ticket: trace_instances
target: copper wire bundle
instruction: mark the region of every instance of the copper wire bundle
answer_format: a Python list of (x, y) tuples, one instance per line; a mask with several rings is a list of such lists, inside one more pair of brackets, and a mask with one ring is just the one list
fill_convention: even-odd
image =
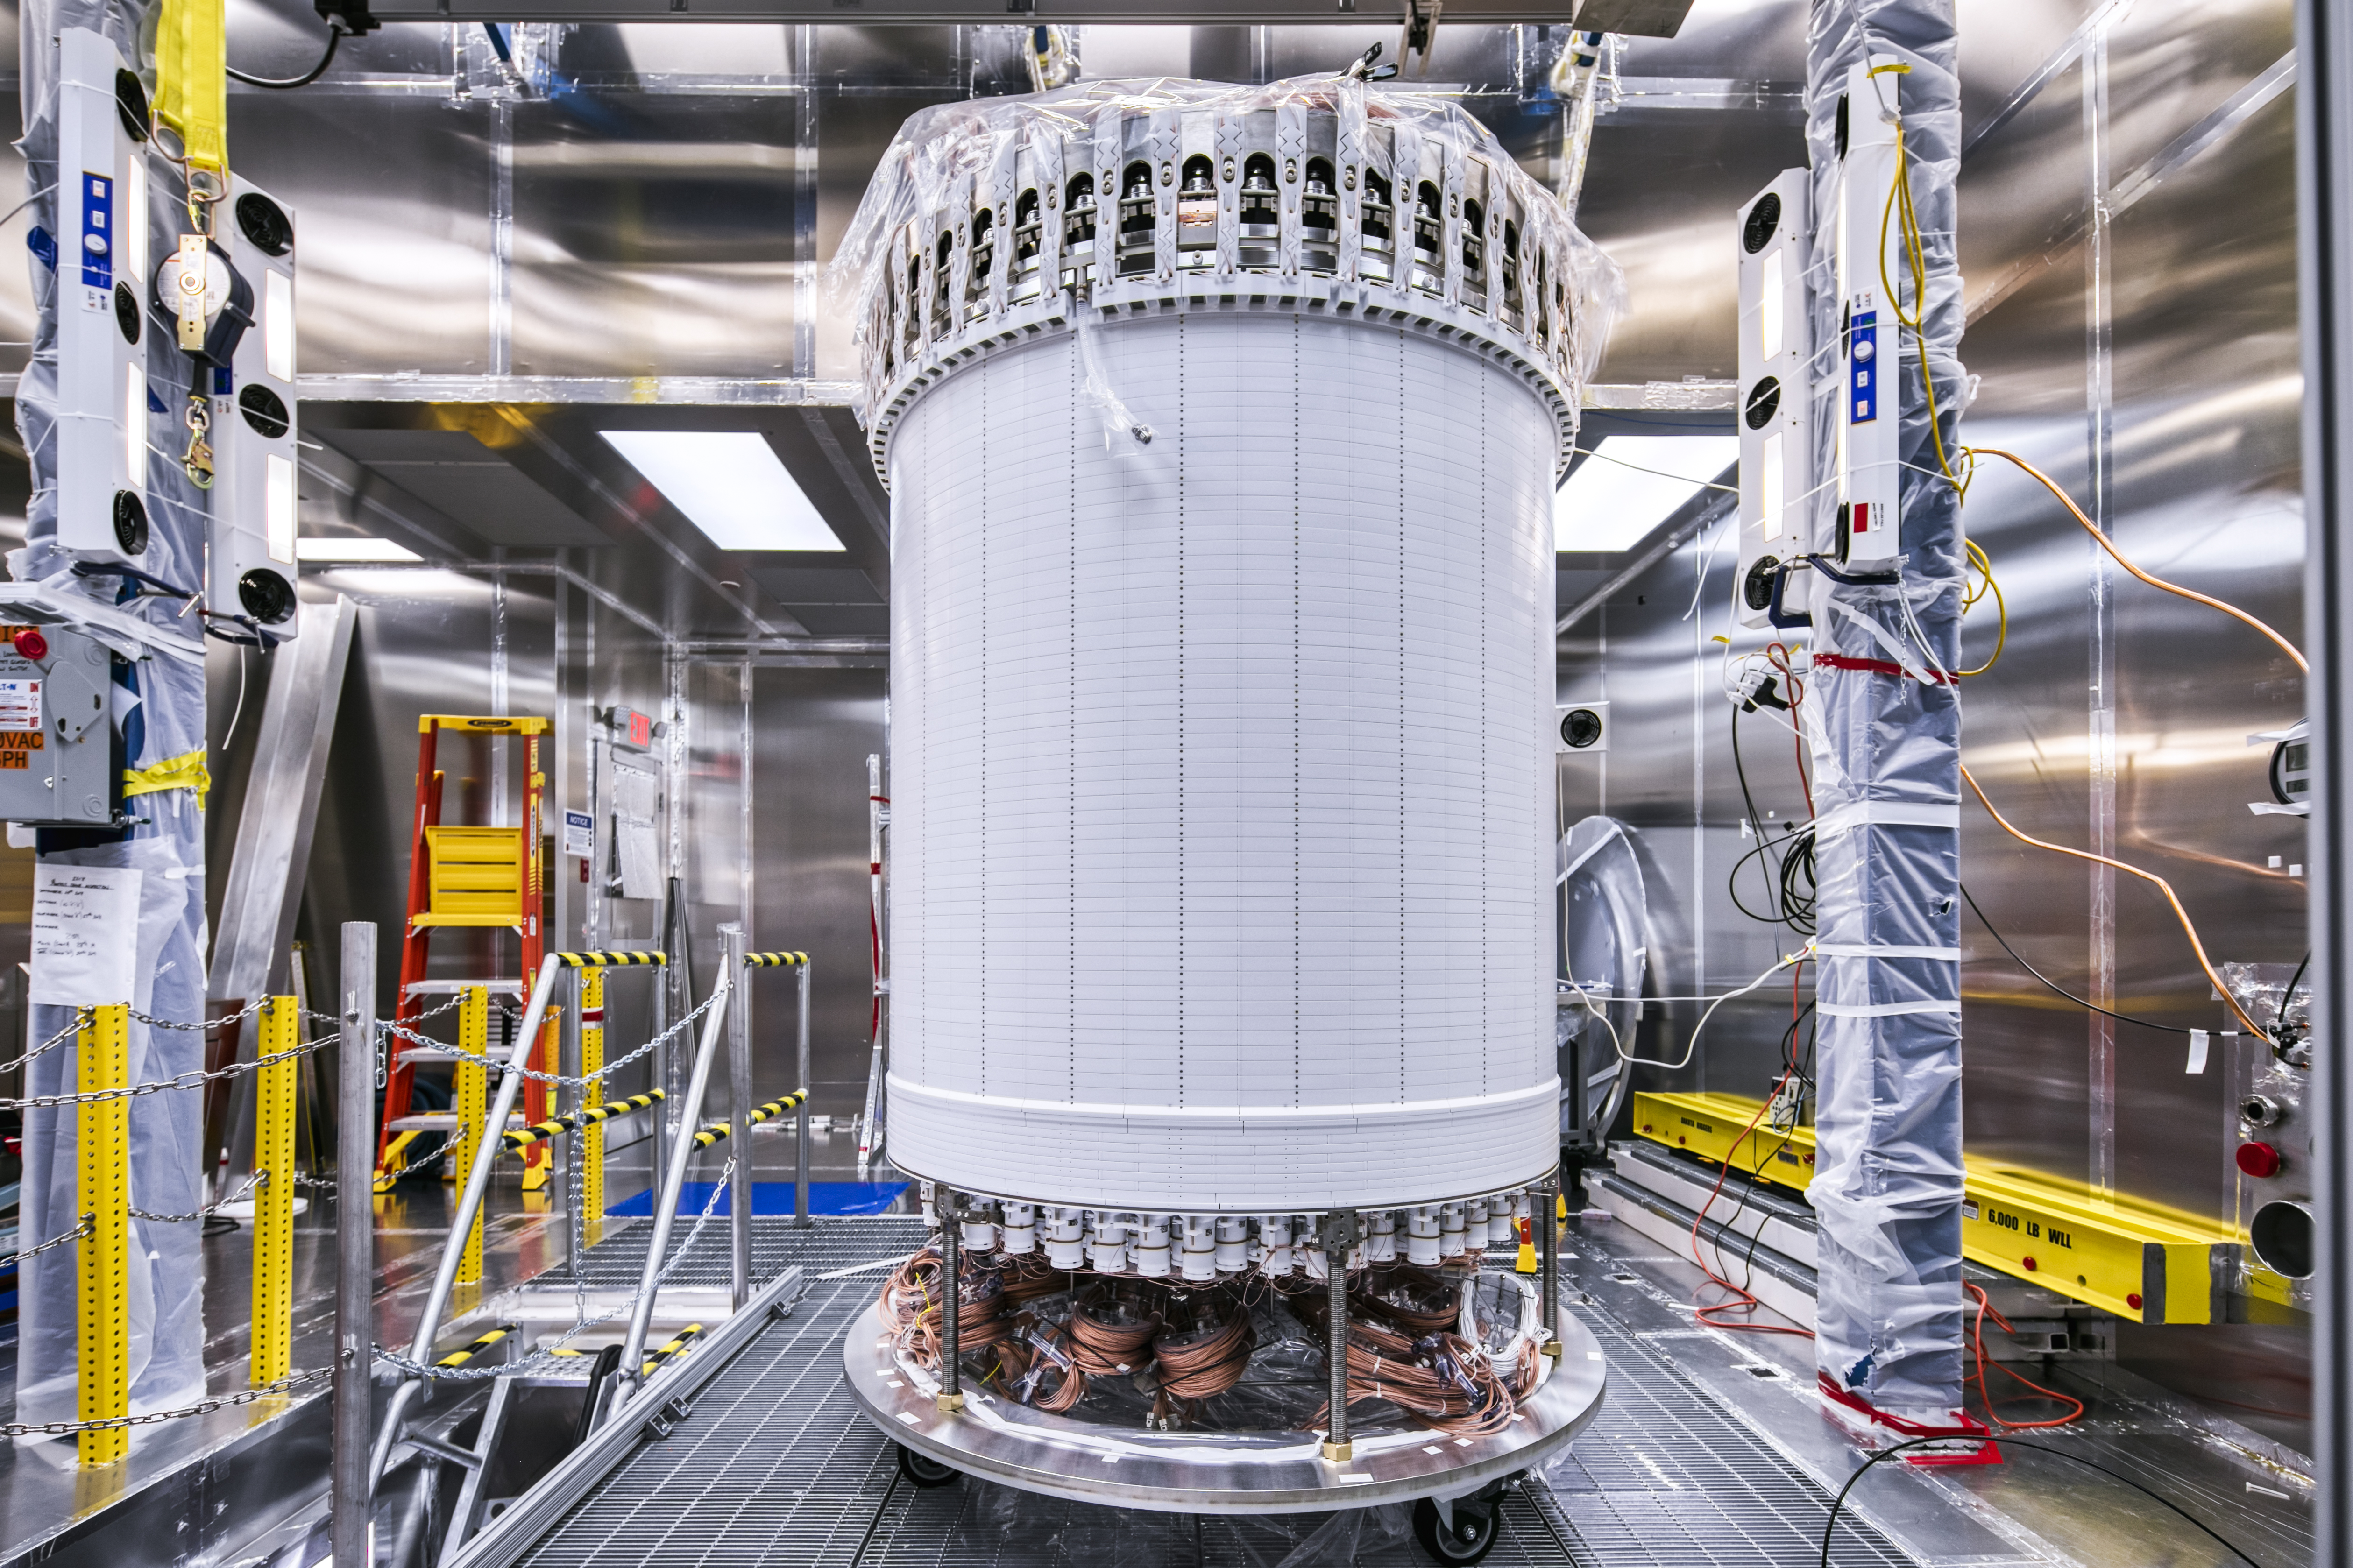
[(1163, 1331), (1151, 1346), (1159, 1389), (1175, 1399), (1198, 1402), (1234, 1387), (1240, 1380), (1256, 1342), (1247, 1309), (1239, 1300), (1229, 1302), (1221, 1316), (1212, 1308), (1207, 1315), (1209, 1322), (1180, 1335)]
[(1086, 1391), (1087, 1380), (1071, 1361), (1070, 1334), (1067, 1326), (1042, 1321), (1032, 1314), (1023, 1312), (1012, 1323), (1012, 1336), (999, 1350), (998, 1384), (1010, 1396), (1050, 1413), (1064, 1413), (1076, 1405)]
[(1352, 1299), (1367, 1312), (1415, 1338), (1454, 1329), (1460, 1319), (1461, 1284), (1409, 1265), (1388, 1269), (1375, 1275), (1362, 1292), (1352, 1294)]
[[(1091, 1376), (1124, 1375), (1143, 1368), (1153, 1361), (1150, 1345), (1164, 1321), (1161, 1312), (1148, 1308), (1141, 1299), (1117, 1295), (1098, 1283), (1078, 1297), (1067, 1327), (1071, 1340), (1071, 1355), (1080, 1371)], [(1110, 1315), (1124, 1305), (1134, 1313), (1134, 1321), (1120, 1321)]]
[(1041, 1258), (1033, 1254), (1008, 1258), (998, 1270), (1006, 1300), (1010, 1304), (1018, 1305), (1044, 1297), (1069, 1291), (1075, 1287), (1075, 1279), (1071, 1273), (1055, 1269)]
[[(1349, 1323), (1345, 1356), (1349, 1405), (1380, 1399), (1419, 1416), (1434, 1428), (1459, 1436), (1482, 1436), (1502, 1431), (1510, 1425), (1517, 1402), (1483, 1351), (1451, 1332), (1437, 1332), (1414, 1340), (1356, 1315)], [(1323, 1333), (1329, 1334), (1328, 1307), (1314, 1297), (1294, 1298), (1293, 1310)], [(1352, 1300), (1369, 1316), (1372, 1303), (1361, 1296)], [(1321, 1421), (1329, 1406), (1312, 1419)]]
[[(929, 1248), (907, 1259), (886, 1279), (880, 1300), (883, 1316), (894, 1327), (899, 1349), (920, 1365), (935, 1368), (940, 1359), (940, 1329), (943, 1264), (937, 1248)], [(1007, 1300), (997, 1273), (966, 1265), (959, 1273), (958, 1347), (961, 1353), (1001, 1343), (1010, 1336), (1011, 1327), (1001, 1315)]]

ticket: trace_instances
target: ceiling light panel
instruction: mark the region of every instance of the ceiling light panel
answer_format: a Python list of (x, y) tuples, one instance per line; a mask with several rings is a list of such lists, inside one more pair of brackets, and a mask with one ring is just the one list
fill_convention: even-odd
[(733, 552), (843, 551), (843, 544), (793, 479), (764, 437), (754, 432), (671, 431), (604, 431), (601, 436), (717, 547)]
[(1564, 552), (1618, 552), (1633, 547), (1737, 460), (1738, 437), (1729, 435), (1640, 437), (1614, 435), (1603, 437), (1556, 493), (1555, 514), (1556, 549)]

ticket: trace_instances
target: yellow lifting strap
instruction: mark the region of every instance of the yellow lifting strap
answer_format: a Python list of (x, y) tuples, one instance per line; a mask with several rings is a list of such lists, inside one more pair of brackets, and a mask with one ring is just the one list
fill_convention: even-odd
[(157, 85), (153, 110), (157, 121), (178, 133), (189, 165), (225, 180), (228, 165), (226, 152), (227, 88), (225, 0), (163, 0), (156, 39)]
[(201, 748), (138, 770), (123, 770), (121, 795), (127, 798), (174, 789), (192, 789), (201, 810), (210, 785), (205, 749)]

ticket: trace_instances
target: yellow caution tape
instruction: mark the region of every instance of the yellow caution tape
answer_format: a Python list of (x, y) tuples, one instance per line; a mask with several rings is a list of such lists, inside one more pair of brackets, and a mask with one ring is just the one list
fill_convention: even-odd
[(127, 798), (174, 789), (194, 789), (201, 810), (211, 783), (206, 763), (206, 751), (201, 748), (139, 770), (123, 770), (121, 795)]

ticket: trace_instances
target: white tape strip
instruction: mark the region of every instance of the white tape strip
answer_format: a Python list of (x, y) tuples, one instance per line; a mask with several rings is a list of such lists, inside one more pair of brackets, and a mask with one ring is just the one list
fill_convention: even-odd
[(1825, 957), (1860, 959), (1906, 959), (1958, 962), (1961, 956), (1960, 949), (1905, 944), (1821, 944), (1816, 950), (1819, 955)]
[(1819, 1002), (1817, 1009), (1820, 1015), (1828, 1016), (1868, 1018), (1936, 1013), (1959, 1014), (1962, 1005), (1957, 1001), (1924, 1001), (1854, 1005)]
[(1838, 836), (1860, 826), (1909, 826), (1958, 829), (1959, 803), (1926, 803), (1866, 800), (1848, 803), (1819, 816), (1816, 822), (1817, 841)]
[(2208, 1030), (2194, 1029), (2189, 1032), (2189, 1054), (2185, 1071), (2186, 1075), (2202, 1075), (2206, 1070), (2208, 1060), (2210, 1037)]

